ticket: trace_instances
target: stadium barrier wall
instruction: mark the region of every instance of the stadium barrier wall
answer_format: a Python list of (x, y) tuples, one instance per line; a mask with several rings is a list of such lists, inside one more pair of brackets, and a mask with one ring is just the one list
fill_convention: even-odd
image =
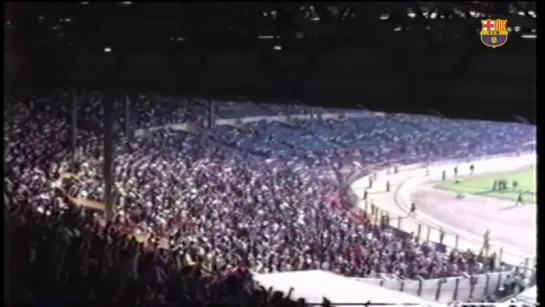
[(353, 278), (366, 284), (384, 287), (393, 290), (406, 293), (432, 301), (443, 303), (449, 303), (453, 301), (463, 301), (463, 302), (484, 300), (489, 295), (493, 294), (501, 287), (509, 274), (508, 272), (498, 272), (494, 273), (490, 273), (464, 277), (455, 277), (427, 280), (412, 280), (380, 279)]
[[(261, 121), (272, 121), (288, 123), (294, 120), (310, 120), (315, 118), (330, 119), (353, 118), (365, 118), (382, 113), (373, 113), (352, 111), (354, 112), (340, 113), (308, 114), (285, 115), (267, 116), (256, 116), (240, 118), (226, 119), (216, 119), (214, 123), (216, 125), (227, 125), (236, 126)], [(191, 122), (175, 124), (170, 124), (162, 126), (152, 127), (140, 129), (136, 129), (134, 135), (136, 137), (144, 136), (148, 133), (165, 129), (169, 129), (181, 131), (194, 132), (194, 126), (207, 126), (206, 118), (201, 121), (198, 120)]]
[[(482, 300), (502, 287), (504, 282), (514, 269), (525, 272), (531, 281), (535, 281), (535, 270), (531, 269), (533, 265), (532, 261), (526, 257), (523, 265), (508, 265), (509, 272), (496, 272), (464, 277), (455, 277), (427, 280), (374, 279), (364, 278), (354, 278), (357, 280), (369, 284), (376, 285), (403, 292), (434, 301), (445, 303), (456, 301)], [(440, 248), (448, 247), (452, 249), (457, 249), (460, 235), (455, 233), (444, 231), (440, 229), (404, 216), (398, 216), (391, 212), (381, 209), (377, 206), (367, 204), (362, 210), (376, 217), (386, 215), (390, 217), (389, 227), (393, 230), (402, 232), (409, 237), (412, 233), (422, 242), (433, 242)], [(535, 153), (531, 153), (512, 153), (468, 159), (457, 159), (427, 163), (418, 163), (403, 165), (399, 165), (397, 161), (393, 163), (384, 163), (366, 168), (358, 173), (354, 173), (348, 181), (353, 183), (359, 180), (367, 180), (370, 175), (378, 177), (393, 173), (392, 167), (397, 167), (397, 173), (406, 172), (436, 166), (453, 167), (461, 163), (475, 163), (477, 168), (485, 161), (495, 160), (516, 157), (521, 159), (518, 167), (536, 162)], [(496, 252), (500, 261), (503, 250), (501, 246)], [(448, 242), (455, 242), (450, 246), (444, 246)], [(353, 191), (351, 199), (357, 196)], [(444, 237), (440, 239), (443, 232)]]

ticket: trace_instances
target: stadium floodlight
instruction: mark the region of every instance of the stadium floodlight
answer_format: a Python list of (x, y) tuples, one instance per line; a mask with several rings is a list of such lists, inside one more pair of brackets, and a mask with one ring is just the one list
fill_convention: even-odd
[(111, 47), (105, 47), (104, 49), (104, 53), (110, 53), (112, 51)]
[(407, 16), (412, 19), (412, 18), (416, 18), (417, 15), (412, 8), (408, 8), (407, 12)]
[(537, 35), (535, 34), (523, 34), (522, 33), (521, 38), (526, 39), (537, 39)]

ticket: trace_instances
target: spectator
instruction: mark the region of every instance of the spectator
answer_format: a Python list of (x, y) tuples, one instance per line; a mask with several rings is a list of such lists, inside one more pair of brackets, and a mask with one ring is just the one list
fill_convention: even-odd
[[(256, 122), (237, 128), (218, 126), (206, 131), (192, 133), (163, 129), (115, 148), (116, 214), (113, 222), (105, 223), (99, 213), (76, 205), (96, 203), (103, 199), (102, 161), (99, 131), (101, 112), (100, 95), (93, 93), (81, 101), (78, 143), (81, 152), (75, 165), (69, 162), (66, 110), (53, 108), (47, 99), (32, 99), (26, 104), (19, 102), (12, 105), (11, 117), (5, 121), (5, 209), (11, 248), (12, 301), (23, 302), (52, 299), (84, 302), (111, 301), (134, 304), (166, 303), (171, 304), (208, 303), (266, 305), (301, 305), (280, 294), (269, 296), (264, 289), (255, 289), (250, 273), (321, 269), (357, 277), (436, 278), (495, 271), (494, 259), (468, 251), (442, 254), (431, 244), (400, 236), (389, 228), (376, 225), (365, 215), (352, 210), (343, 189), (351, 177), (364, 167), (382, 162), (410, 163), (431, 159), (446, 159), (514, 151), (526, 144), (533, 128), (524, 125), (476, 122), (439, 121), (431, 117), (389, 116), (369, 116), (365, 121), (319, 119), (288, 124)], [(172, 112), (165, 97), (155, 97), (156, 104), (137, 94), (132, 101), (136, 127), (148, 127), (203, 117), (199, 104)], [(122, 112), (121, 104), (117, 101), (113, 112)], [(274, 105), (267, 112), (279, 112), (279, 107)]]

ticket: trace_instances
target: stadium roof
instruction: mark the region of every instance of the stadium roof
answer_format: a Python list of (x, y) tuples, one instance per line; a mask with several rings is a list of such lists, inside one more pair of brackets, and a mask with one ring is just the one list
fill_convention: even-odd
[[(279, 101), (300, 101), (311, 104), (341, 104), (362, 105), (368, 108), (419, 112), (433, 110), (446, 115), (509, 119), (516, 115), (528, 118), (535, 114), (536, 2), (486, 2), (472, 1), (468, 2), (345, 2), (234, 3), (64, 2), (54, 3), (22, 2), (5, 4), (5, 62), (13, 84), (28, 83), (45, 87), (73, 86), (128, 91), (152, 91), (181, 94), (197, 93), (210, 97), (243, 96), (256, 100)], [(483, 46), (480, 41), (481, 19), (508, 19), (509, 38), (504, 47), (494, 49)]]

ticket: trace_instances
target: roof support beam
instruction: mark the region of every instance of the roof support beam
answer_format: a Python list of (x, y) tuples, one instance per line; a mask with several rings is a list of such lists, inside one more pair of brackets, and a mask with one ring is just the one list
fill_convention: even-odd
[[(328, 38), (322, 35), (321, 35), (315, 45), (312, 51), (311, 55), (301, 70), (297, 75), (293, 81), (290, 87), (290, 92), (295, 93), (301, 88), (305, 80), (312, 72), (315, 66), (317, 65), (320, 58), (326, 50), (330, 42)], [(338, 15), (333, 24), (336, 30), (342, 21), (344, 17), (350, 12), (351, 7), (345, 4), (340, 14)]]
[(476, 44), (472, 44), (459, 58), (457, 63), (451, 73), (451, 78), (445, 78), (439, 81), (435, 88), (435, 91), (428, 96), (428, 100), (431, 102), (437, 102), (451, 94), (451, 90), (455, 85), (459, 83), (467, 70), (468, 67), (472, 64), (474, 59), (476, 59), (478, 54), (486, 49)]

